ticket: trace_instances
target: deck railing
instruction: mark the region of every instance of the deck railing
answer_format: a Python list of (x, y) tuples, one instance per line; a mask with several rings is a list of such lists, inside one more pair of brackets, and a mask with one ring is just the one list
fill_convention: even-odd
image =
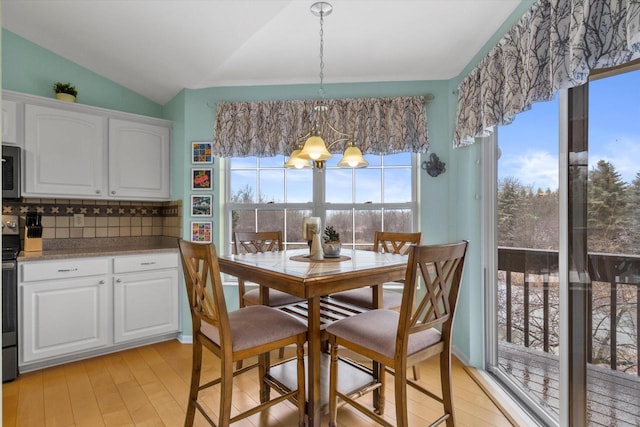
[[(589, 253), (589, 276), (591, 281), (588, 285), (589, 294), (587, 351), (589, 363), (603, 364), (605, 360), (612, 370), (635, 371), (640, 377), (640, 353), (638, 349), (640, 341), (640, 306), (639, 302), (640, 286), (640, 256), (598, 253)], [(502, 282), (504, 305), (500, 327), (504, 332), (504, 340), (514, 343), (514, 330), (519, 331), (523, 345), (528, 348), (533, 344), (545, 352), (552, 352), (558, 341), (557, 326), (549, 320), (558, 315), (558, 251), (498, 247), (498, 262), (499, 278)], [(602, 352), (603, 346), (608, 347), (608, 352)], [(606, 296), (606, 283), (609, 289)], [(594, 348), (599, 350), (594, 355)]]

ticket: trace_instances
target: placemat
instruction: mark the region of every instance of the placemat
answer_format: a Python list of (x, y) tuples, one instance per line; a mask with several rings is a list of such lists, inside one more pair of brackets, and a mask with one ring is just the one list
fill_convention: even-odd
[(298, 256), (294, 256), (290, 257), (290, 260), (295, 261), (311, 263), (314, 262), (314, 263), (337, 262), (349, 260), (351, 259), (351, 257), (342, 255), (338, 257), (336, 257), (328, 258), (328, 257), (321, 260), (314, 260), (310, 259), (308, 255), (296, 255)]

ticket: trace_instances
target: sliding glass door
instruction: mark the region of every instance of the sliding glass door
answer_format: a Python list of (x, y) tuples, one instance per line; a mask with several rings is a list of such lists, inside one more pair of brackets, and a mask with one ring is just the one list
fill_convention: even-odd
[(486, 267), (495, 270), (490, 273), (488, 325), (493, 328), (488, 345), (488, 369), (529, 407), (544, 425), (636, 426), (640, 421), (639, 333), (640, 239), (640, 105), (640, 70), (623, 73), (602, 73), (588, 84), (565, 92), (561, 99), (534, 104), (532, 109), (517, 116), (511, 125), (499, 128), (493, 142), (499, 148), (494, 187), (495, 203), (487, 212), (495, 212), (487, 222), (495, 224), (495, 247), (486, 249), (496, 257)]
[(497, 130), (499, 156), (497, 161), (496, 218), (497, 270), (495, 274), (495, 296), (497, 300), (494, 324), (497, 328), (494, 358), (491, 369), (504, 382), (550, 423), (559, 416), (559, 298), (558, 253), (559, 248), (558, 127), (559, 103), (556, 99), (548, 102), (535, 104), (532, 109), (519, 115), (513, 123)]

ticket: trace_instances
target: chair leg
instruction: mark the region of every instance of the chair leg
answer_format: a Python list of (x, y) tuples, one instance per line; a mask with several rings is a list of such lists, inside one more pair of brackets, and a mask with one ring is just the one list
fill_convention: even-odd
[(260, 400), (262, 404), (270, 400), (270, 387), (265, 383), (264, 379), (268, 371), (270, 364), (270, 355), (268, 352), (259, 355), (258, 358), (259, 381), (260, 387)]
[(413, 379), (416, 381), (420, 380), (420, 371), (418, 366), (417, 365), (413, 365), (412, 367), (413, 375)]
[(298, 401), (299, 427), (305, 427), (306, 399), (305, 372), (304, 359), (304, 347), (305, 339), (301, 338), (297, 344), (297, 371), (298, 393), (297, 399)]
[(337, 360), (338, 362), (337, 353), (337, 344), (334, 342), (330, 342), (330, 378), (329, 401), (329, 427), (337, 427), (337, 397), (336, 393), (337, 385)]
[(230, 424), (233, 382), (233, 362), (225, 362), (223, 357), (221, 363), (221, 378), (220, 401), (220, 407), (218, 427), (228, 427)]
[(278, 355), (280, 360), (282, 360), (284, 357), (284, 353), (285, 349), (286, 348), (282, 347), (279, 349), (279, 353)]
[(394, 378), (395, 403), (396, 409), (396, 423), (397, 427), (409, 427), (408, 419), (407, 402), (406, 396), (407, 380), (406, 375), (399, 375), (399, 373), (406, 372), (406, 365), (403, 370), (397, 369)]
[(383, 415), (385, 408), (385, 382), (386, 384), (385, 366), (379, 363), (374, 361), (373, 364), (373, 368), (374, 376), (381, 385), (379, 388), (374, 390), (373, 395), (373, 400), (374, 412), (379, 415)]
[(196, 407), (195, 403), (197, 400), (199, 386), (201, 373), (202, 359), (202, 345), (196, 338), (193, 343), (192, 348), (192, 364), (191, 383), (190, 387), (188, 405), (186, 413), (184, 427), (193, 427)]
[[(245, 286), (244, 280), (238, 278), (238, 282), (239, 304), (239, 309), (244, 308), (246, 305), (244, 300)], [(236, 368), (237, 370), (241, 369), (243, 365), (243, 361), (241, 360), (236, 362)]]
[(452, 427), (455, 425), (452, 392), (451, 363), (450, 351), (445, 350), (440, 355), (440, 369), (443, 403), (445, 414), (449, 414), (449, 418), (447, 418), (446, 423), (447, 427)]

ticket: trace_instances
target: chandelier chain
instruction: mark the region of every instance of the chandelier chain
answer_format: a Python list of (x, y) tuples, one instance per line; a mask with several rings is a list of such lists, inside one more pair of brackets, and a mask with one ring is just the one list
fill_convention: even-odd
[(320, 79), (320, 83), (319, 94), (322, 99), (324, 99), (324, 90), (323, 86), (324, 74), (324, 62), (323, 58), (324, 44), (324, 33), (323, 29), (324, 19), (324, 12), (321, 8), (320, 13), (320, 67), (320, 71), (319, 75)]

